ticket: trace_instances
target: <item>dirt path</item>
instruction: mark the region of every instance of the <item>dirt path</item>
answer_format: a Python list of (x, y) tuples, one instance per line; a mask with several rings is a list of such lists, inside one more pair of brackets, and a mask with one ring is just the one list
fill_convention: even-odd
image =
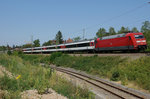
[(4, 76), (5, 74), (9, 76), (11, 79), (13, 77), (12, 73), (5, 69), (6, 68), (0, 65), (0, 77)]
[(43, 94), (38, 94), (38, 91), (36, 90), (28, 90), (21, 93), (21, 98), (24, 99), (67, 99), (67, 98), (57, 93), (53, 90), (50, 88), (49, 88), (47, 92)]

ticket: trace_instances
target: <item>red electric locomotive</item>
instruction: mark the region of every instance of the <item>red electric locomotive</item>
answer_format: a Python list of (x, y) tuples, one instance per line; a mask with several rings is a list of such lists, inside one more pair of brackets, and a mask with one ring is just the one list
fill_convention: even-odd
[(146, 40), (143, 34), (144, 33), (122, 33), (124, 34), (113, 35), (100, 38), (97, 38), (97, 40), (95, 40), (95, 50), (98, 51), (119, 51), (124, 50), (124, 51), (128, 50), (133, 51), (133, 50), (138, 51), (143, 50), (147, 48)]

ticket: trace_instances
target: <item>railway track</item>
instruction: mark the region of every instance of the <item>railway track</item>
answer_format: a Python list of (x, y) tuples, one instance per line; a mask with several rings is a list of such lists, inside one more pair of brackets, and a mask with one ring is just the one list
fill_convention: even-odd
[(59, 67), (51, 66), (51, 68), (56, 70), (60, 72), (62, 72), (75, 77), (79, 79), (83, 80), (88, 83), (92, 84), (92, 85), (105, 91), (112, 95), (114, 95), (114, 96), (119, 98), (117, 99), (150, 99), (150, 96), (140, 92), (134, 90), (129, 88), (123, 87), (119, 85), (119, 86), (115, 84), (109, 82), (101, 79), (97, 79), (97, 78), (86, 75), (81, 73), (66, 69)]

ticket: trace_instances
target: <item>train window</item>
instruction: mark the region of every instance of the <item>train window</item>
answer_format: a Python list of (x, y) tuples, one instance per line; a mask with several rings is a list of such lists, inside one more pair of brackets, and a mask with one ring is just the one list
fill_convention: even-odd
[(90, 46), (90, 43), (84, 43), (80, 44), (77, 44), (77, 47), (81, 47)]
[(41, 48), (37, 48), (39, 49), (33, 49), (36, 50), (41, 50)]
[(66, 45), (66, 48), (72, 48), (76, 47), (76, 44), (72, 45)]
[(55, 49), (55, 47), (47, 47), (49, 48), (45, 48), (48, 49)]
[(60, 49), (61, 47), (62, 46), (57, 46), (57, 49)]
[(142, 35), (135, 35), (133, 36), (137, 39), (141, 39), (145, 37)]

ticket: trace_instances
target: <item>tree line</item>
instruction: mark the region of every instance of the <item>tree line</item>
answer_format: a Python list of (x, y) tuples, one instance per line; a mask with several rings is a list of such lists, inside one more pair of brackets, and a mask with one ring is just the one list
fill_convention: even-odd
[(134, 27), (131, 29), (130, 29), (127, 27), (122, 26), (120, 30), (119, 30), (117, 33), (113, 27), (110, 27), (108, 31), (108, 33), (105, 28), (100, 28), (96, 34), (96, 37), (101, 37), (111, 35), (123, 33), (126, 33), (130, 31), (132, 32), (136, 32), (134, 33), (139, 32), (148, 33), (150, 30), (150, 22), (149, 21), (145, 21), (145, 23), (144, 21), (140, 31), (135, 27)]

